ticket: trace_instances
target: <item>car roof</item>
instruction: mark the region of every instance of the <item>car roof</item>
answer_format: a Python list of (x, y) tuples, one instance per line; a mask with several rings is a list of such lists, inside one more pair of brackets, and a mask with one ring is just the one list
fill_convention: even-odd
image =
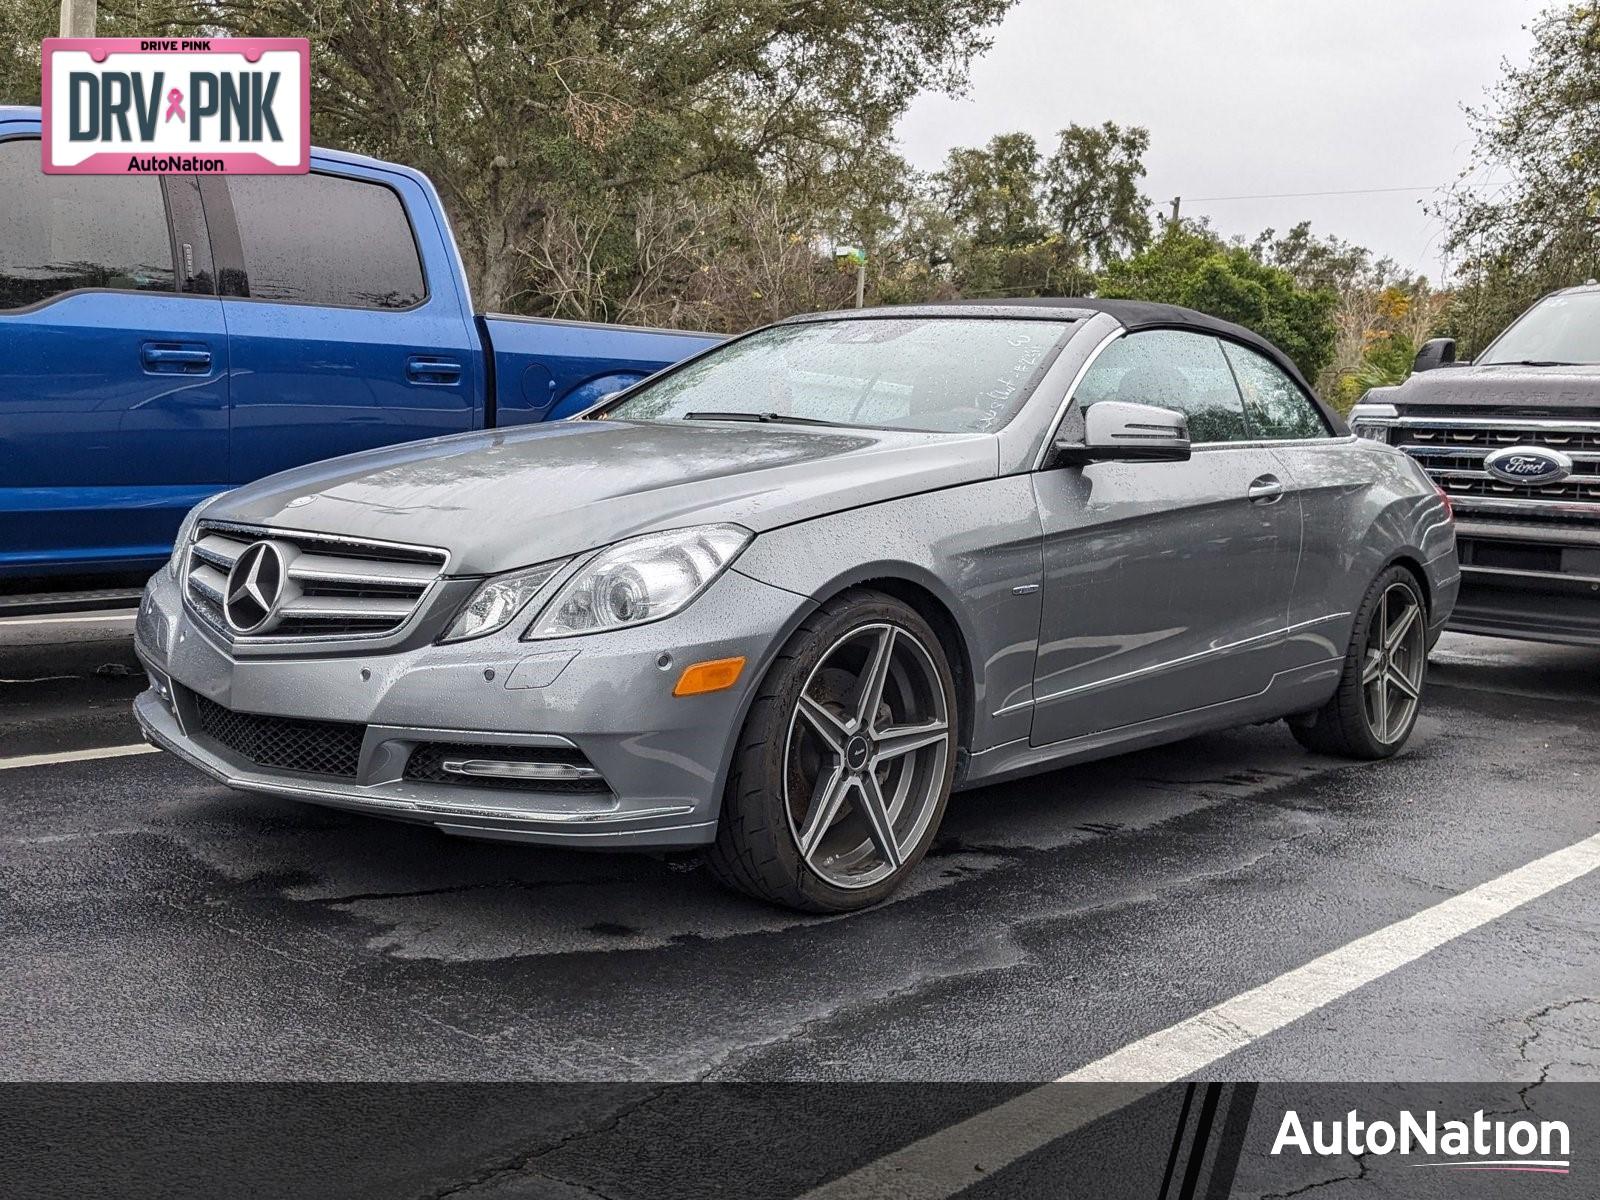
[(882, 319), (897, 317), (939, 317), (1082, 321), (1104, 312), (1122, 325), (1129, 333), (1155, 329), (1179, 329), (1221, 337), (1255, 350), (1296, 381), (1338, 433), (1347, 431), (1342, 418), (1321, 400), (1291, 359), (1267, 339), (1242, 326), (1182, 306), (1135, 300), (1076, 297), (1030, 297), (1026, 298), (981, 299), (857, 309), (793, 316), (777, 324), (803, 323), (827, 320)]

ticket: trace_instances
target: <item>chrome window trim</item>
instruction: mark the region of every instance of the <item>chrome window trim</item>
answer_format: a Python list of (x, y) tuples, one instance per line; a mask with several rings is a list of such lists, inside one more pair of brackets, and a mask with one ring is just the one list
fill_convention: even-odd
[[(1102, 353), (1114, 342), (1125, 336), (1135, 336), (1143, 332), (1158, 332), (1119, 328), (1108, 333), (1093, 349), (1073, 377), (1036, 457), (1033, 470), (1043, 470), (1046, 460), (1067, 413), (1074, 402), (1076, 390)], [(1275, 439), (1255, 438), (1245, 441), (1201, 442), (1191, 444), (1191, 452), (1201, 450), (1280, 447), (1285, 446), (1346, 444), (1360, 440), (1353, 434), (1340, 434), (1330, 430), (1324, 436)], [(1214, 334), (1185, 330), (1220, 343), (1225, 340)]]
[(1269, 449), (1287, 447), (1320, 447), (1332, 444), (1339, 445), (1351, 444), (1363, 440), (1352, 434), (1330, 434), (1324, 437), (1285, 439), (1254, 439), (1247, 441), (1205, 442), (1191, 444), (1191, 451), (1210, 451), (1222, 449)]
[(1121, 326), (1107, 333), (1091, 351), (1072, 378), (1052, 420), (1047, 427), (1045, 436), (1035, 458), (1033, 470), (1038, 471), (1043, 469), (1066, 415), (1074, 401), (1076, 391), (1086, 374), (1108, 346), (1130, 332)]

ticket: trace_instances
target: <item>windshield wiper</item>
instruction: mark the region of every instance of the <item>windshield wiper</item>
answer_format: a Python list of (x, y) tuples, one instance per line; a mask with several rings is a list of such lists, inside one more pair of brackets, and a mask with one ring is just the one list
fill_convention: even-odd
[(1502, 365), (1513, 365), (1529, 367), (1549, 367), (1587, 365), (1574, 362), (1558, 360), (1505, 360), (1482, 364), (1487, 366)]
[(684, 415), (683, 420), (715, 420), (839, 427), (847, 423), (769, 412), (763, 413), (728, 411), (709, 411), (705, 412), (691, 412)]

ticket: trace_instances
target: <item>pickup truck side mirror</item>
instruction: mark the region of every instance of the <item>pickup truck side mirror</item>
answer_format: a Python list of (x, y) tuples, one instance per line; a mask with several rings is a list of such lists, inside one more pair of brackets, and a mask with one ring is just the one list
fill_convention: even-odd
[(1148, 405), (1114, 401), (1100, 401), (1084, 410), (1084, 436), (1082, 442), (1060, 441), (1054, 443), (1053, 466), (1080, 466), (1099, 461), (1152, 462), (1185, 461), (1191, 457), (1191, 447), (1186, 416), (1175, 410)]
[(1456, 341), (1452, 338), (1437, 338), (1427, 341), (1414, 357), (1413, 372), (1421, 372), (1446, 366), (1453, 365), (1456, 361)]

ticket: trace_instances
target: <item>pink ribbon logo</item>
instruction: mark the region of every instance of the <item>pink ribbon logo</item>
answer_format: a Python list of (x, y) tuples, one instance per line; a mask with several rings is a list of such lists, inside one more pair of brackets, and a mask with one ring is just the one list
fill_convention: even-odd
[(175, 117), (181, 121), (186, 121), (186, 116), (182, 106), (183, 94), (179, 88), (173, 88), (168, 95), (169, 105), (163, 122), (169, 122)]

